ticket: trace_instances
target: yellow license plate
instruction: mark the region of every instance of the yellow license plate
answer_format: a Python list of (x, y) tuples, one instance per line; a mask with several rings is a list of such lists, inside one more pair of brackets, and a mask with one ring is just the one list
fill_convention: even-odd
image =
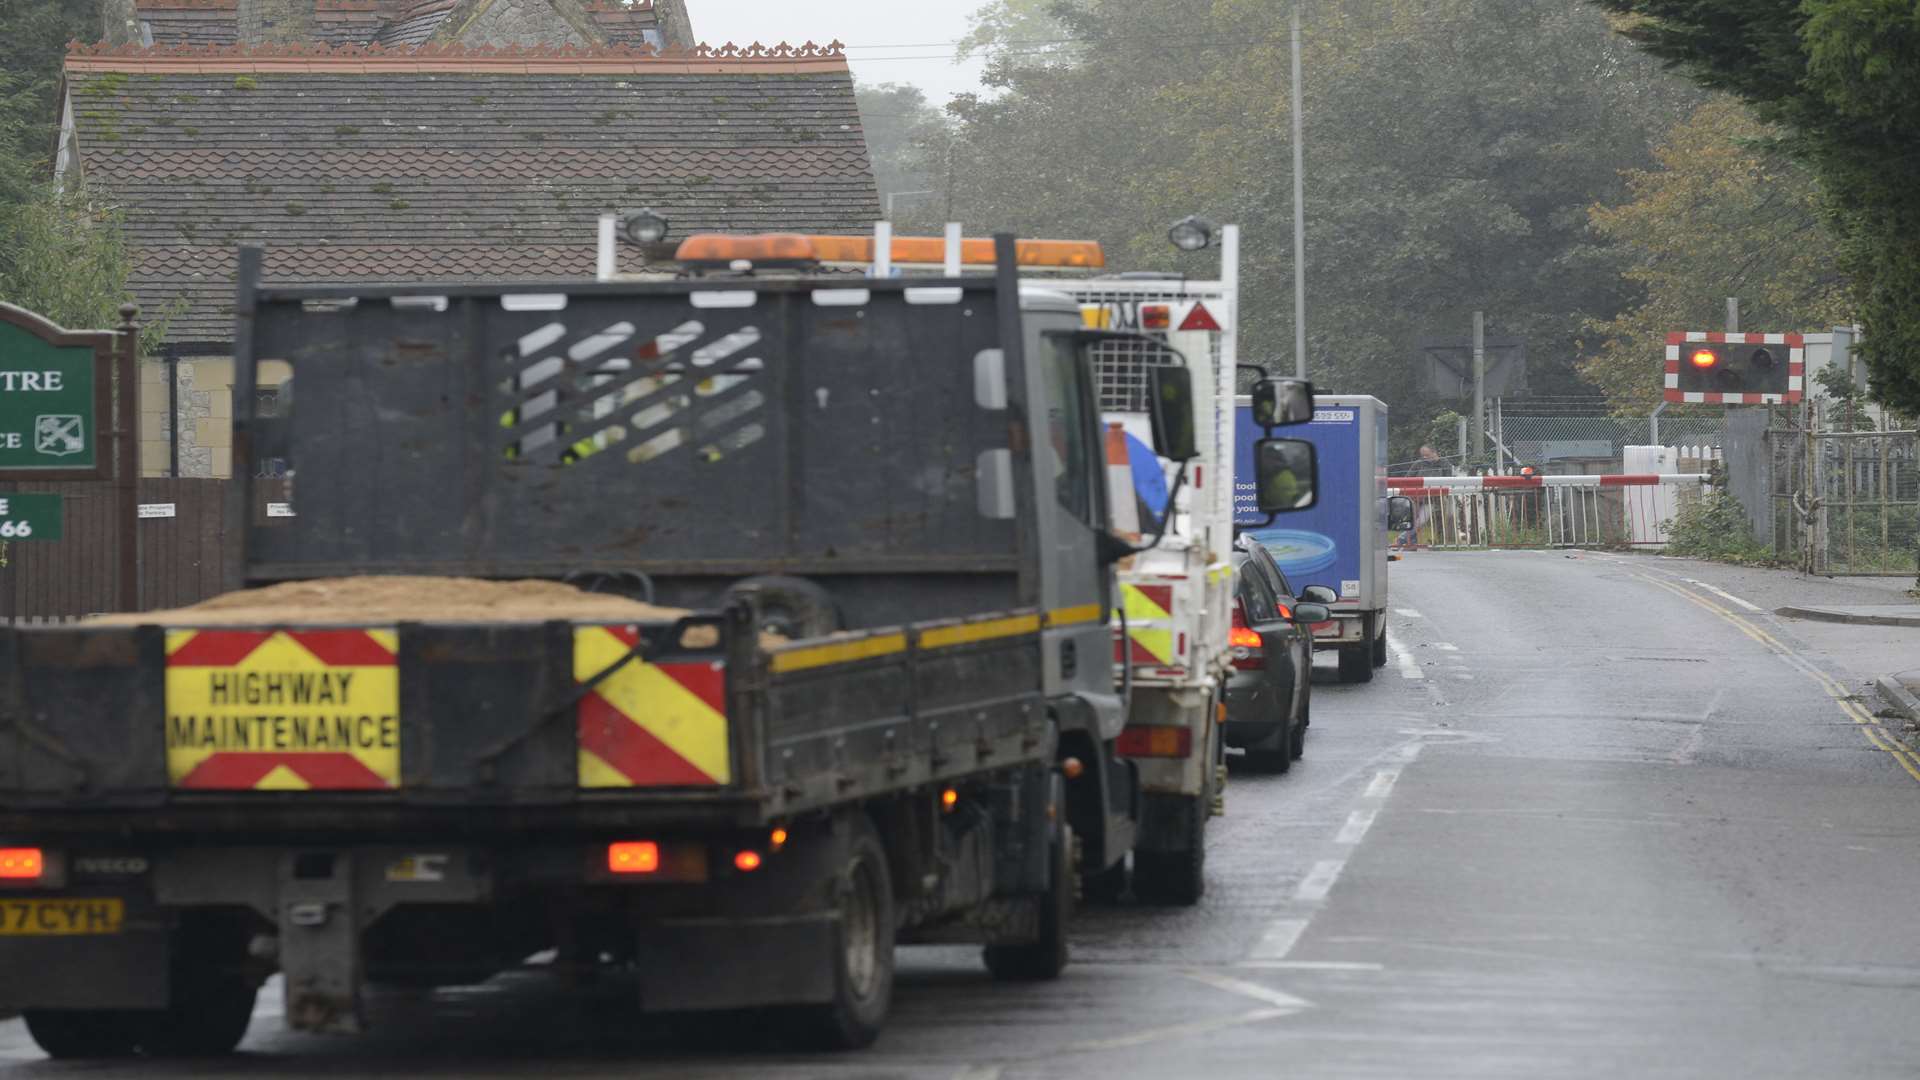
[(122, 899), (22, 899), (0, 898), (0, 936), (67, 936), (116, 934), (121, 931), (125, 915), (125, 905)]

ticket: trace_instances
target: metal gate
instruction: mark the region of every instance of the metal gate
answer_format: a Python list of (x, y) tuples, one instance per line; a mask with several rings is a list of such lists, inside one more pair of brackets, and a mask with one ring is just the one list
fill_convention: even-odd
[(1457, 477), (1390, 481), (1397, 493), (1414, 499), (1416, 511), (1415, 545), (1440, 549), (1530, 548), (1660, 548), (1669, 541), (1668, 527), (1680, 508), (1703, 492), (1707, 479), (1704, 473), (1660, 476)]
[(1808, 415), (1794, 416), (1794, 426), (1768, 432), (1775, 550), (1807, 572), (1838, 576), (1905, 575), (1915, 573), (1920, 555), (1920, 435), (1913, 431), (1825, 431), (1832, 419), (1829, 402), (1817, 402), (1811, 411), (1811, 432), (1801, 423)]

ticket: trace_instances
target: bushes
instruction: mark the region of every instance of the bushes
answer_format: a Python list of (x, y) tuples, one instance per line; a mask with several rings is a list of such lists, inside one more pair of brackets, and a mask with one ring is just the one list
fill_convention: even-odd
[(1773, 564), (1777, 562), (1771, 549), (1754, 538), (1745, 510), (1736, 498), (1716, 489), (1682, 507), (1668, 525), (1670, 540), (1666, 554), (1749, 564)]

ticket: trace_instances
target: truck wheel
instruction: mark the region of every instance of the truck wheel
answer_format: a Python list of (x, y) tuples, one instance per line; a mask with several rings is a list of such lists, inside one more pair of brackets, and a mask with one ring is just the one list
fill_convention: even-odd
[(1053, 871), (1050, 891), (1042, 897), (1039, 934), (1035, 943), (1020, 945), (988, 945), (983, 950), (984, 963), (993, 977), (1002, 981), (1043, 981), (1057, 978), (1067, 965), (1069, 954), (1068, 930), (1073, 904), (1072, 830), (1063, 824), (1052, 847)]
[(1127, 863), (1124, 857), (1111, 867), (1083, 874), (1080, 879), (1082, 898), (1090, 904), (1109, 905), (1117, 903), (1128, 888), (1129, 878)]
[(1374, 667), (1379, 668), (1384, 667), (1388, 661), (1387, 630), (1383, 626), (1378, 637), (1374, 639), (1372, 646), (1372, 662)]
[(134, 1053), (150, 1020), (148, 1014), (130, 1011), (26, 1010), (23, 1015), (24, 1022), (35, 1043), (53, 1059), (95, 1059), (129, 1057)]
[(1200, 901), (1205, 889), (1205, 825), (1210, 813), (1209, 801), (1204, 797), (1192, 800), (1186, 850), (1177, 851), (1135, 851), (1135, 894), (1143, 903), (1172, 906), (1192, 906)]
[(176, 1004), (156, 1016), (140, 1045), (148, 1056), (160, 1058), (190, 1058), (217, 1057), (232, 1053), (243, 1039), (250, 1025), (258, 991), (237, 976), (190, 984), (190, 989), (175, 994)]
[(834, 883), (841, 920), (837, 936), (834, 1000), (830, 1004), (799, 1007), (791, 1011), (791, 1031), (800, 1042), (820, 1050), (853, 1050), (871, 1045), (877, 1038), (889, 1011), (894, 978), (895, 930), (893, 898), (886, 854), (871, 820), (863, 812), (849, 815), (852, 832), (844, 869)]
[(1344, 683), (1363, 683), (1372, 681), (1374, 671), (1369, 645), (1362, 645), (1342, 647), (1338, 653), (1339, 680)]

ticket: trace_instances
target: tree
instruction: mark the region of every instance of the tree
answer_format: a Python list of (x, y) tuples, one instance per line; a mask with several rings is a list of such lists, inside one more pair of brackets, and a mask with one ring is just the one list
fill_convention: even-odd
[(1633, 256), (1625, 274), (1641, 291), (1641, 301), (1613, 318), (1592, 323), (1598, 345), (1582, 363), (1581, 371), (1621, 412), (1643, 414), (1662, 399), (1662, 346), (1669, 331), (1719, 329), (1727, 296), (1740, 296), (1749, 329), (1788, 330), (1815, 329), (1847, 320), (1847, 283), (1821, 224), (1821, 194), (1811, 174), (1777, 148), (1777, 133), (1731, 96), (1708, 102), (1669, 134), (1656, 152), (1659, 168), (1628, 173), (1628, 202), (1591, 209), (1594, 230)]
[[(65, 47), (72, 39), (94, 40), (100, 37), (99, 0), (0, 0), (0, 109), (0, 214), (36, 197), (37, 185), (47, 177), (58, 135), (55, 99)], [(0, 261), (0, 274), (7, 270)]]
[[(1537, 388), (1565, 391), (1581, 386), (1574, 362), (1582, 328), (1591, 318), (1610, 318), (1634, 298), (1618, 253), (1590, 230), (1586, 210), (1624, 194), (1623, 169), (1650, 165), (1652, 144), (1705, 96), (1618, 40), (1598, 11), (1519, 0), (1326, 0), (1308, 7), (1306, 124), (1310, 373), (1328, 390), (1377, 393), (1406, 415), (1431, 416), (1437, 407), (1420, 386), (1413, 348), (1422, 336), (1465, 336), (1474, 309), (1489, 311), (1493, 330), (1527, 340)], [(1292, 367), (1291, 152), (1287, 7), (1253, 0), (1194, 5), (1165, 0), (1091, 0), (1057, 15), (1077, 43), (1070, 62), (1034, 63), (1011, 51), (998, 56), (988, 71), (1001, 93), (956, 101), (955, 216), (1032, 235), (1090, 236), (1105, 242), (1116, 267), (1206, 273), (1213, 255), (1179, 256), (1164, 241), (1168, 224), (1193, 212), (1244, 225), (1242, 357)]]
[(1705, 86), (1728, 91), (1751, 103), (1760, 117), (1783, 128), (1782, 146), (1809, 166), (1821, 187), (1843, 267), (1851, 277), (1864, 334), (1860, 348), (1872, 374), (1874, 393), (1885, 403), (1910, 412), (1920, 410), (1920, 244), (1920, 184), (1913, 182), (1920, 140), (1920, 23), (1909, 0), (1590, 0), (1628, 18), (1622, 29), (1652, 54), (1681, 69)]
[[(119, 307), (133, 299), (127, 285), (131, 262), (118, 209), (86, 188), (60, 193), (43, 186), (27, 201), (0, 211), (0, 300), (29, 309), (68, 329), (100, 329), (120, 326)], [(143, 346), (156, 347), (163, 340), (168, 311), (148, 311), (141, 314)]]
[[(891, 83), (876, 84), (857, 83), (856, 95), (880, 196), (884, 205), (888, 196), (908, 192), (929, 192), (942, 172), (949, 133), (944, 115), (927, 103), (921, 90), (911, 85)], [(911, 202), (899, 200), (893, 212), (911, 214), (925, 206), (924, 196)]]

